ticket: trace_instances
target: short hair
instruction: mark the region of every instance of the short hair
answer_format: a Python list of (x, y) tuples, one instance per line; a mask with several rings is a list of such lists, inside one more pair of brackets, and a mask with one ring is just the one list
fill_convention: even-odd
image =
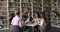
[(19, 12), (16, 13), (17, 15), (21, 13)]

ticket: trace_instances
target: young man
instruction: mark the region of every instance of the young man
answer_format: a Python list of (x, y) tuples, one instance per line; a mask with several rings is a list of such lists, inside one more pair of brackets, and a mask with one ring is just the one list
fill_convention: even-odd
[(12, 19), (11, 25), (12, 23), (12, 31), (15, 32), (22, 32), (22, 23), (20, 17), (20, 13), (19, 12), (15, 14), (17, 15)]

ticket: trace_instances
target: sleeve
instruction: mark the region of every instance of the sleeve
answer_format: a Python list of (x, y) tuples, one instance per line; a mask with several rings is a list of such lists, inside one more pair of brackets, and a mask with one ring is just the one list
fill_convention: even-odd
[(18, 22), (19, 27), (22, 27), (22, 23), (21, 18)]
[(43, 26), (44, 20), (45, 19), (41, 19), (40, 26)]
[(13, 25), (13, 20), (12, 18), (11, 24)]
[(34, 22), (36, 20), (34, 19), (30, 22)]
[(26, 19), (25, 23), (29, 22), (29, 18), (27, 18), (27, 21)]

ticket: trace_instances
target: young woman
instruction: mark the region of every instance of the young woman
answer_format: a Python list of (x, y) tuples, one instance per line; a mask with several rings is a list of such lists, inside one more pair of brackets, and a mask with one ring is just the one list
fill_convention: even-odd
[[(38, 31), (39, 32), (42, 31), (43, 30), (46, 23), (45, 21), (44, 14), (34, 13), (34, 17), (33, 22), (37, 24), (35, 27), (36, 31), (37, 32)], [(40, 31), (39, 30), (39, 26), (41, 28)]]
[(32, 21), (33, 22), (37, 24), (34, 28), (35, 28), (35, 32), (38, 32), (40, 26), (39, 25), (41, 18), (40, 14), (36, 12), (35, 14), (34, 12), (34, 17)]

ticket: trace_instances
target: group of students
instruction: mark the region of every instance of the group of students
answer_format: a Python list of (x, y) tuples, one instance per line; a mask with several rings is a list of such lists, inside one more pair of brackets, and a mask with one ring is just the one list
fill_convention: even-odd
[[(24, 28), (23, 30), (24, 24), (25, 23), (38, 23), (40, 25), (37, 25), (33, 28), (35, 28), (35, 31), (33, 32), (38, 32), (36, 31), (41, 32), (39, 31), (38, 30), (39, 27), (44, 25), (47, 24), (47, 21), (45, 13), (43, 11), (41, 14), (37, 12), (34, 12), (33, 18), (32, 18), (30, 10), (29, 12), (24, 12), (22, 15), (22, 17), (23, 19), (20, 18), (20, 13), (18, 12), (15, 14), (17, 15), (11, 14), (12, 17), (8, 20), (10, 20), (10, 25), (12, 32), (23, 32)], [(29, 27), (25, 27), (25, 31), (26, 29), (29, 30), (27, 29), (31, 27)], [(30, 28), (30, 30), (31, 30), (31, 29)]]

